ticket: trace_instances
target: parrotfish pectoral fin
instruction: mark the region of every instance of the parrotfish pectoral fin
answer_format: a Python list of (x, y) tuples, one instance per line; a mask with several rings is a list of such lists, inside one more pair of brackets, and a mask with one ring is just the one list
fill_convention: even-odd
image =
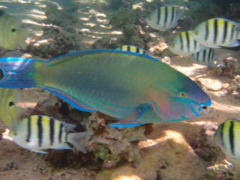
[(79, 100), (77, 100), (73, 97), (57, 89), (49, 87), (44, 87), (46, 86), (42, 87), (43, 88), (48, 91), (54, 94), (63, 99), (67, 102), (72, 106), (77, 109), (80, 110), (88, 112), (94, 112), (96, 111), (92, 109), (83, 104), (84, 103), (79, 102)]
[(136, 110), (131, 113), (125, 118), (121, 120), (117, 123), (113, 124), (108, 124), (109, 126), (118, 127), (133, 127), (137, 126), (142, 125), (142, 123), (138, 123), (138, 121), (143, 115), (145, 113), (149, 110), (150, 106), (150, 104), (146, 103), (147, 104), (143, 104), (137, 107)]
[(67, 137), (67, 142), (68, 142), (73, 145), (73, 146), (79, 150), (84, 153), (86, 153), (86, 149), (85, 149), (87, 142), (88, 138), (93, 134), (89, 132), (81, 132), (79, 133), (69, 133)]

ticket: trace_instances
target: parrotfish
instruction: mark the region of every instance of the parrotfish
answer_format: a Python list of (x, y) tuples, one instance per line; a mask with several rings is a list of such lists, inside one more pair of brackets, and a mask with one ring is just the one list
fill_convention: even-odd
[(120, 127), (131, 127), (148, 123), (167, 121), (177, 121), (186, 120), (204, 114), (211, 103), (209, 96), (193, 81), (181, 73), (156, 59), (147, 55), (132, 52), (115, 50), (88, 50), (65, 55), (46, 61), (30, 59), (8, 57), (0, 59), (0, 66), (2, 77), (0, 81), (0, 87), (7, 88), (26, 88), (39, 87), (51, 92), (63, 99), (77, 109), (90, 112), (98, 111), (119, 120), (117, 124), (111, 124), (111, 126)]
[(75, 125), (62, 122), (54, 118), (48, 116), (36, 115), (32, 115), (21, 120), (19, 120), (17, 124), (11, 128), (9, 134), (6, 133), (2, 135), (4, 139), (8, 139), (13, 141), (20, 146), (34, 152), (46, 154), (47, 152), (44, 150), (51, 149), (72, 149), (71, 145), (81, 151), (85, 153), (86, 152), (85, 148), (86, 144), (86, 141), (92, 133), (86, 132), (72, 132), (76, 126)]

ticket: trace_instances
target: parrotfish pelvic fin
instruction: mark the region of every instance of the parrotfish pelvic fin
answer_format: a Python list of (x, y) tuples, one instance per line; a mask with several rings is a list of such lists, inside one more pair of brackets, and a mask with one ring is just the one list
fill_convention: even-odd
[(41, 88), (43, 88), (48, 91), (54, 94), (63, 99), (67, 102), (72, 106), (77, 109), (80, 110), (88, 112), (94, 112), (97, 110), (94, 110), (88, 107), (82, 103), (78, 100), (77, 100), (73, 97), (57, 89), (49, 87), (44, 86)]
[(134, 127), (142, 125), (145, 125), (142, 123), (128, 124), (124, 124), (117, 123), (113, 124), (108, 124), (108, 126), (116, 127), (120, 128), (121, 127)]
[(43, 62), (38, 60), (19, 58), (10, 57), (6, 58), (1, 58), (0, 61), (0, 72), (1, 70), (0, 79), (0, 87), (9, 88), (26, 88), (35, 87), (36, 83), (34, 79), (35, 67), (35, 63), (38, 62)]
[(131, 113), (125, 118), (121, 120), (120, 121), (120, 122), (113, 124), (108, 124), (109, 126), (118, 127), (133, 127), (138, 126), (143, 124), (141, 123), (136, 122), (144, 115), (142, 114), (146, 113), (150, 108), (150, 104), (146, 103), (147, 104), (143, 104), (137, 107), (135, 111)]

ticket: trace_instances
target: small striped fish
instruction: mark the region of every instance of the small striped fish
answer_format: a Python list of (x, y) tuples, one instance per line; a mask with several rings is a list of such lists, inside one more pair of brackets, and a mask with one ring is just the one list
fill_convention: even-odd
[(234, 161), (234, 163), (240, 163), (240, 121), (238, 120), (236, 120), (230, 119), (219, 125), (219, 126), (214, 136), (214, 138), (215, 142), (219, 145), (223, 152), (228, 156), (230, 161)]
[(24, 41), (27, 35), (27, 31), (24, 27), (23, 29), (21, 22), (14, 17), (7, 13), (1, 10), (0, 11), (0, 46), (6, 49), (11, 50), (15, 49), (19, 46), (18, 45), (23, 47), (25, 46), (25, 42)]
[(117, 50), (126, 51), (142, 54), (150, 54), (145, 50), (143, 49), (133, 45), (122, 45), (122, 46), (116, 49)]
[(214, 51), (214, 49), (212, 48), (206, 48), (205, 50), (198, 52), (194, 53), (191, 55), (195, 63), (211, 66), (214, 65), (215, 56)]
[(24, 113), (24, 108), (22, 108), (16, 105), (20, 100), (20, 94), (21, 96), (19, 89), (12, 89), (4, 88), (0, 88), (0, 118), (8, 128), (12, 127), (13, 126), (17, 123), (17, 121)]
[(180, 8), (172, 6), (162, 6), (153, 11), (145, 20), (149, 26), (153, 28), (161, 31), (165, 31), (171, 28), (173, 28), (177, 26), (178, 22), (177, 22), (182, 16), (182, 11)]
[(43, 153), (47, 153), (43, 150), (50, 149), (71, 149), (70, 144), (72, 145), (82, 152), (86, 152), (85, 147), (86, 139), (92, 134), (87, 132), (71, 133), (71, 131), (77, 126), (70, 124), (64, 123), (60, 121), (50, 117), (41, 115), (35, 115), (25, 118), (17, 123), (11, 130), (9, 135), (15, 143), (22, 147), (30, 150), (34, 152)]
[(205, 49), (205, 47), (201, 46), (201, 44), (194, 39), (192, 33), (192, 31), (183, 31), (176, 35), (170, 43), (169, 46), (169, 48), (173, 53), (184, 56), (187, 56), (194, 53), (201, 51)]
[(240, 40), (240, 23), (230, 20), (222, 18), (214, 18), (208, 20), (201, 23), (196, 27), (194, 31), (193, 36), (198, 42), (205, 46), (213, 48), (218, 48), (219, 46), (232, 47), (239, 46), (240, 44), (238, 40), (239, 38)]

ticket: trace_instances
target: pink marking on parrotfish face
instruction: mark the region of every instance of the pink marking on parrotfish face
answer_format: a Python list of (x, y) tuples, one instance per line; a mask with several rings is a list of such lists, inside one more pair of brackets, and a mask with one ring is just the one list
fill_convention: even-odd
[(164, 93), (160, 93), (157, 91), (151, 91), (150, 96), (152, 100), (152, 107), (154, 111), (157, 116), (165, 121), (174, 121), (185, 120), (189, 119), (193, 117), (196, 117), (202, 114), (205, 114), (205, 111), (199, 103), (193, 100), (192, 99), (179, 97), (175, 95), (169, 91)]

